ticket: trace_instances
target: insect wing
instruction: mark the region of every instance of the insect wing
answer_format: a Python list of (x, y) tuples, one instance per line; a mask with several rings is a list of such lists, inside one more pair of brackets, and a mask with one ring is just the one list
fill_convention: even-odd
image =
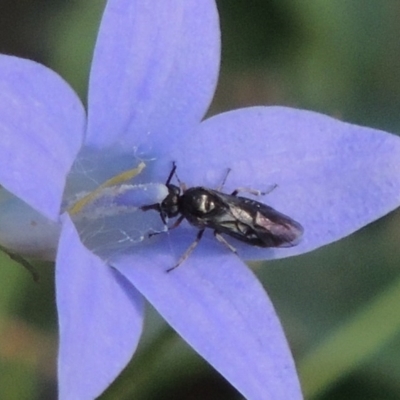
[(291, 247), (297, 245), (301, 238), (304, 230), (300, 224), (289, 217), (277, 211), (271, 207), (262, 204), (262, 207), (257, 211), (254, 222), (255, 229), (258, 233), (259, 237), (263, 239), (265, 243), (273, 242), (273, 247)]
[(299, 241), (303, 233), (303, 228), (300, 224), (289, 217), (264, 204), (251, 199), (237, 196), (230, 196), (226, 195), (226, 200), (230, 207), (229, 213), (236, 222), (236, 229), (231, 232), (224, 232), (238, 239), (257, 246), (264, 247), (291, 247), (296, 245)]

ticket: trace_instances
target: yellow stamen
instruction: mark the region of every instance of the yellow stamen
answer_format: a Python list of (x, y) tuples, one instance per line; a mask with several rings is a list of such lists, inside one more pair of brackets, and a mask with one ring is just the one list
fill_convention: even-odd
[(95, 199), (104, 188), (110, 187), (128, 181), (138, 175), (142, 172), (146, 165), (144, 162), (140, 162), (138, 166), (135, 168), (127, 170), (109, 179), (103, 183), (94, 190), (82, 198), (70, 207), (68, 211), (71, 216), (75, 215), (81, 211), (86, 205)]

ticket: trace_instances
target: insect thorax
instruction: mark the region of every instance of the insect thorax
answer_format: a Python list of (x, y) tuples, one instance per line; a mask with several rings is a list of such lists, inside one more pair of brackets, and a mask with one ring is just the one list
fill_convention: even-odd
[(180, 209), (181, 213), (185, 215), (185, 218), (190, 219), (190, 215), (198, 217), (210, 217), (219, 212), (221, 203), (218, 197), (210, 191), (204, 188), (200, 187), (193, 187), (184, 192), (180, 199)]

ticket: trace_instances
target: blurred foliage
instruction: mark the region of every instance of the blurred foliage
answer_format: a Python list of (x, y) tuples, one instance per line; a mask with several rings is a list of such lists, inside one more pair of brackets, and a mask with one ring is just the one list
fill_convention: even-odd
[[(320, 111), (352, 122), (396, 132), (400, 129), (399, 113), (400, 101), (400, 2), (392, 0), (382, 2), (371, 0), (217, 0), (222, 26), (223, 56), (220, 81), (210, 114), (238, 107), (279, 104)], [(400, 341), (399, 328), (400, 309), (398, 300), (400, 245), (399, 212), (395, 212), (346, 239), (303, 256), (253, 266), (272, 298), (286, 331), (303, 379), (302, 383), (308, 399), (328, 400), (367, 399), (400, 399)], [(57, 336), (52, 266), (38, 265), (41, 277), (39, 284), (33, 283), (26, 271), (3, 255), (0, 259), (3, 288), (0, 294), (0, 399), (56, 399), (55, 362)], [(0, 5), (0, 52), (34, 59), (58, 71), (75, 88), (85, 102), (90, 60), (103, 1), (93, 0), (62, 1), (24, 0), (18, 2), (3, 0)], [(148, 312), (145, 334), (137, 355), (126, 371), (103, 398), (168, 399), (237, 399), (241, 397), (224, 380), (167, 327), (155, 311)]]

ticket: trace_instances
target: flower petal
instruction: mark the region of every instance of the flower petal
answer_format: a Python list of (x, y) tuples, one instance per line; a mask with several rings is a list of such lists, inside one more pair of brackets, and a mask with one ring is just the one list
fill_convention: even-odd
[(58, 217), (66, 176), (81, 146), (85, 125), (85, 116), (82, 104), (70, 87), (57, 74), (43, 66), (32, 61), (10, 56), (0, 55), (0, 133), (2, 142), (0, 158), (0, 182), (8, 190), (25, 201), (32, 207), (47, 217), (54, 220)]
[(152, 146), (156, 147), (159, 143), (157, 138), (166, 135), (180, 135), (195, 123), (201, 120), (212, 98), (216, 83), (219, 65), (220, 47), (218, 17), (214, 0), (171, 0), (167, 2), (135, 0), (110, 0), (105, 10), (96, 46), (90, 79), (89, 100), (89, 117), (87, 145), (102, 147), (122, 141), (126, 146)]
[(82, 245), (71, 221), (65, 215), (57, 259), (56, 283), (57, 287), (57, 303), (59, 316), (60, 334), (59, 369), (59, 399), (93, 399), (103, 392), (121, 371), (130, 359), (137, 345), (141, 333), (143, 316), (143, 299), (125, 279)]
[(168, 162), (159, 162), (156, 176), (166, 175), (172, 160), (177, 161), (179, 178), (189, 186), (204, 186), (216, 189), (221, 183), (228, 168), (232, 170), (222, 191), (229, 193), (239, 187), (250, 187), (254, 189), (267, 190), (273, 185), (278, 185), (268, 196), (256, 198), (303, 224), (305, 231), (302, 242), (296, 247), (277, 249), (264, 249), (246, 245), (229, 238), (229, 242), (239, 250), (239, 254), (247, 259), (265, 259), (285, 257), (309, 251), (350, 234), (398, 207), (400, 203), (400, 138), (379, 130), (353, 125), (313, 112), (280, 107), (255, 107), (221, 114), (205, 121), (189, 135), (173, 140), (168, 155)]
[[(174, 257), (166, 250), (151, 254), (151, 266), (149, 261), (150, 255), (143, 251), (134, 256), (113, 261), (113, 265), (134, 284), (182, 337), (214, 367), (223, 375), (249, 400), (263, 399), (276, 400), (289, 399), (293, 400), (302, 398), (301, 392), (292, 357), (279, 321), (271, 303), (257, 279), (237, 257), (231, 254), (221, 255), (215, 245), (213, 251), (205, 257), (199, 256), (196, 251), (177, 269), (167, 274), (166, 270), (174, 264)], [(184, 253), (184, 248), (173, 241), (171, 246), (180, 254)]]

